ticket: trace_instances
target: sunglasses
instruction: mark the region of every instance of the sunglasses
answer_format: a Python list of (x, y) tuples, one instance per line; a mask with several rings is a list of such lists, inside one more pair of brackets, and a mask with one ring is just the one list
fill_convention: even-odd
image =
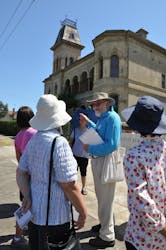
[(92, 103), (92, 107), (96, 106), (97, 107), (101, 105), (101, 104), (106, 102), (106, 100), (102, 101), (99, 101)]

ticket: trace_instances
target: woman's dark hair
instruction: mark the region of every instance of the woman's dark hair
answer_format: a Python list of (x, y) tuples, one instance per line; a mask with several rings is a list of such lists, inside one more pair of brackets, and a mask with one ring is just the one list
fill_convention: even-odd
[(34, 114), (31, 108), (27, 106), (24, 106), (20, 107), (17, 113), (17, 124), (21, 129), (24, 128), (30, 127), (29, 121), (34, 115)]

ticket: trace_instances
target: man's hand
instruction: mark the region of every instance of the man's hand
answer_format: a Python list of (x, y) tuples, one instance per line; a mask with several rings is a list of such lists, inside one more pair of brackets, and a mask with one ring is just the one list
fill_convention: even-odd
[(84, 144), (83, 147), (84, 151), (87, 152), (88, 152), (88, 144)]
[(166, 226), (165, 224), (165, 228), (160, 231), (161, 234), (166, 237)]
[(75, 230), (78, 230), (84, 227), (85, 223), (86, 217), (84, 217), (80, 215), (79, 215), (78, 219), (75, 223), (74, 221), (74, 226)]
[(31, 208), (31, 204), (32, 204), (31, 200), (29, 196), (25, 197), (24, 196), (22, 204), (23, 210), (23, 212), (25, 212), (29, 209)]
[(80, 122), (82, 125), (86, 125), (90, 120), (87, 116), (82, 113), (80, 113)]

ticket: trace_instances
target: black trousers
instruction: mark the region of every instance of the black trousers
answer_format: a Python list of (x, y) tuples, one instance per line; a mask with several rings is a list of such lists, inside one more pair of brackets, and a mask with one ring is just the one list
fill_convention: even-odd
[(70, 233), (70, 222), (61, 225), (53, 226), (48, 226), (48, 232), (46, 232), (46, 227), (44, 226), (37, 225), (30, 222), (28, 226), (29, 232), (29, 242), (30, 250), (47, 250), (49, 249), (47, 245), (47, 236), (48, 234), (49, 242), (56, 243), (62, 241), (64, 242), (68, 240)]
[(137, 250), (132, 244), (126, 241), (125, 240), (126, 249), (129, 250)]

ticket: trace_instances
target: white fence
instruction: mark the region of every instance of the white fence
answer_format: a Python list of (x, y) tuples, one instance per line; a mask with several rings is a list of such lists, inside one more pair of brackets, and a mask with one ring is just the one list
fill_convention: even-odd
[(121, 146), (126, 148), (126, 150), (133, 147), (138, 144), (139, 138), (140, 138), (140, 134), (124, 133), (122, 133), (121, 140)]
[[(121, 146), (126, 148), (126, 150), (133, 147), (138, 144), (140, 138), (140, 134), (130, 133), (122, 133), (121, 140)], [(165, 135), (163, 136), (162, 136), (166, 141), (166, 135)]]

